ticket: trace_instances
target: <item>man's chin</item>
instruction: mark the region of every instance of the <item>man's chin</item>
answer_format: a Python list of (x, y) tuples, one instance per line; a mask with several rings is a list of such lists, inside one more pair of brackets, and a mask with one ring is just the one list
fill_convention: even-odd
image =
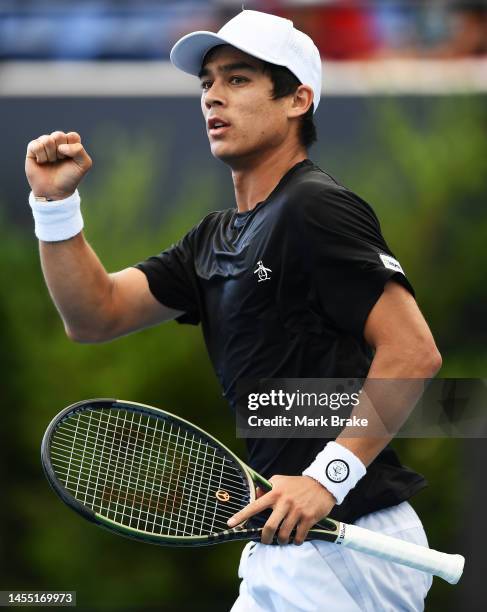
[(213, 157), (233, 168), (237, 168), (241, 166), (246, 166), (248, 162), (254, 156), (247, 150), (240, 150), (230, 146), (226, 143), (216, 143), (210, 146)]
[(223, 143), (215, 143), (212, 145), (210, 145), (211, 152), (213, 156), (224, 163), (229, 163), (233, 160), (238, 159), (240, 156), (238, 152), (230, 149), (232, 148)]

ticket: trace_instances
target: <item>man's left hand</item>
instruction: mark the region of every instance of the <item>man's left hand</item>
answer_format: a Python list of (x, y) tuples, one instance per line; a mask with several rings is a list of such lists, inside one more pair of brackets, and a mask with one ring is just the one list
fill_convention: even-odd
[(229, 519), (228, 524), (233, 527), (268, 508), (273, 508), (273, 511), (263, 528), (261, 542), (269, 545), (273, 540), (277, 531), (279, 544), (287, 544), (292, 531), (296, 529), (293, 542), (298, 545), (304, 542), (310, 528), (329, 514), (336, 502), (335, 498), (319, 483), (310, 477), (306, 476), (289, 476), (275, 475), (270, 480), (273, 486), (272, 490), (263, 494)]

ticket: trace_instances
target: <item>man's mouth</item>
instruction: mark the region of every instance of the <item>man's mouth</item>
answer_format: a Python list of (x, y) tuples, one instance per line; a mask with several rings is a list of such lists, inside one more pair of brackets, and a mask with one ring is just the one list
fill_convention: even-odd
[(213, 117), (208, 120), (208, 133), (212, 135), (212, 136), (216, 136), (224, 133), (230, 127), (229, 123), (217, 117)]

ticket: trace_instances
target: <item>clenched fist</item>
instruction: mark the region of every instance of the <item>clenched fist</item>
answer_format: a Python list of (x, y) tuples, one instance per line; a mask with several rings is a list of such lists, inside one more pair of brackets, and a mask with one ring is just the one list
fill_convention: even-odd
[(60, 131), (56, 131), (48, 135), (41, 136), (28, 144), (25, 166), (26, 175), (34, 196), (55, 200), (63, 199), (73, 194), (81, 180), (92, 166), (92, 161), (81, 143), (81, 139), (78, 133), (74, 132), (65, 133)]

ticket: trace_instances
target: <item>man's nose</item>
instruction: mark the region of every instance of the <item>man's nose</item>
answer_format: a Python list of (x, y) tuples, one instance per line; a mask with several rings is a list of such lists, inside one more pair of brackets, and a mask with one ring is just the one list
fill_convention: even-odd
[(226, 102), (223, 90), (223, 88), (215, 81), (207, 91), (205, 97), (205, 104), (208, 109), (216, 105), (223, 106)]

